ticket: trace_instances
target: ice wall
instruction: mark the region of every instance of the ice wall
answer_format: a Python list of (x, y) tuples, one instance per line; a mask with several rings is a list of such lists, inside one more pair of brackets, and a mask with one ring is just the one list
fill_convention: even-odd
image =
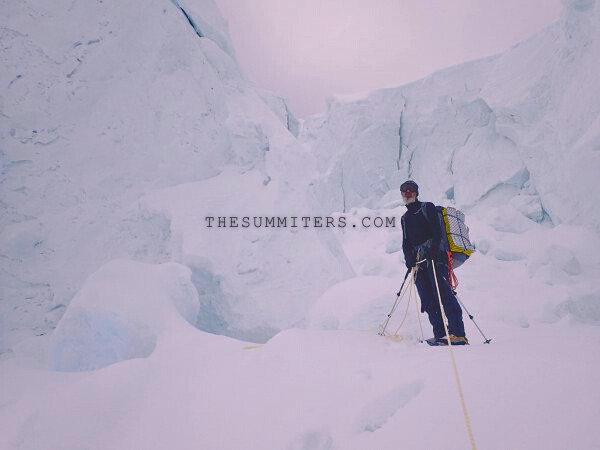
[(600, 196), (600, 184), (594, 179), (600, 168), (598, 145), (600, 141), (600, 93), (596, 80), (600, 79), (600, 46), (599, 7), (595, 1), (567, 1), (560, 21), (500, 55), (446, 69), (406, 86), (375, 91), (359, 99), (331, 98), (326, 113), (305, 120), (301, 132), (301, 139), (312, 147), (315, 154), (323, 157), (320, 164), (320, 180), (314, 191), (328, 210), (345, 210), (358, 205), (371, 206), (406, 178), (414, 178), (421, 186), (422, 196), (435, 201), (454, 202), (462, 208), (470, 209), (480, 205), (498, 205), (511, 201), (531, 219), (556, 223), (582, 224), (600, 232), (600, 215), (594, 205)]
[[(149, 192), (215, 177), (231, 167), (233, 184), (216, 183), (223, 191), (235, 191), (236, 174), (252, 173), (261, 180), (253, 197), (260, 198), (272, 180), (278, 188), (276, 196), (284, 204), (288, 185), (297, 191), (298, 214), (310, 214), (304, 199), (312, 165), (293, 135), (295, 119), (286, 113), (285, 103), (271, 94), (258, 91), (241, 77), (224, 21), (212, 0), (161, 0), (116, 2), (2, 2), (0, 65), (0, 162), (1, 166), (0, 263), (0, 352), (10, 352), (13, 343), (35, 334), (41, 336), (51, 331), (85, 278), (111, 259), (123, 258), (152, 263), (181, 260), (182, 251), (174, 239), (169, 211), (151, 208), (139, 199)], [(329, 274), (316, 276), (309, 300), (333, 280), (338, 281), (352, 274), (339, 251)], [(250, 241), (244, 241), (226, 256), (232, 261), (244, 262)], [(225, 210), (211, 212), (234, 215), (240, 203), (234, 195)], [(311, 250), (336, 244), (319, 243), (305, 248), (301, 258), (311, 258)], [(275, 291), (272, 296), (291, 303), (304, 301), (295, 294), (290, 298)], [(202, 214), (204, 208), (190, 199), (187, 209)], [(284, 265), (287, 255), (271, 256), (273, 264)], [(251, 257), (264, 259), (269, 250), (267, 246)], [(225, 303), (239, 292), (226, 292), (221, 300)], [(241, 283), (244, 292), (252, 292), (255, 287)], [(218, 279), (223, 274), (207, 272), (206, 276)], [(201, 257), (210, 260), (214, 255), (205, 252)], [(293, 171), (289, 167), (303, 167), (305, 171)]]

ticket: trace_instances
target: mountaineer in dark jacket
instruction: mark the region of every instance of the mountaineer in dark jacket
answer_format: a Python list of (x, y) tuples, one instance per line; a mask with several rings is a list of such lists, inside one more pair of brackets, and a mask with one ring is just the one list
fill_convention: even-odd
[(439, 304), (437, 290), (433, 273), (432, 267), (435, 266), (441, 299), (448, 322), (448, 329), (451, 345), (462, 345), (469, 344), (465, 334), (461, 308), (453, 291), (448, 281), (447, 258), (440, 246), (443, 231), (437, 217), (437, 213), (435, 205), (429, 202), (423, 203), (418, 200), (418, 186), (413, 180), (408, 180), (400, 186), (404, 203), (407, 209), (401, 220), (403, 232), (403, 250), (407, 268), (411, 269), (418, 264), (415, 282), (421, 301), (421, 312), (426, 312), (433, 328), (435, 343), (439, 345), (447, 345), (447, 339)]

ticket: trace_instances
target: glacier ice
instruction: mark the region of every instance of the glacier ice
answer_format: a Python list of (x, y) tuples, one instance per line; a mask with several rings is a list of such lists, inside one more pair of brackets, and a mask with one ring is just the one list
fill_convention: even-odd
[(453, 202), (459, 207), (468, 209), (483, 203), (499, 206), (522, 194), (530, 197), (528, 202), (522, 197), (513, 204), (532, 220), (584, 225), (600, 232), (600, 215), (594, 205), (600, 195), (600, 186), (594, 178), (600, 167), (600, 157), (597, 148), (600, 97), (595, 81), (600, 77), (600, 66), (596, 55), (600, 53), (600, 28), (597, 2), (566, 2), (562, 19), (502, 54), (439, 71), (424, 79), (401, 87), (376, 90), (358, 99), (331, 98), (325, 113), (306, 119), (300, 131), (300, 136), (320, 158), (320, 178), (312, 190), (327, 208), (346, 210), (384, 196), (407, 178), (413, 178), (420, 184), (422, 197), (438, 202)]
[[(297, 122), (281, 98), (255, 88), (241, 76), (224, 21), (212, 0), (162, 2), (137, 0), (124, 3), (34, 2), (3, 4), (3, 16), (0, 83), (7, 87), (0, 95), (1, 230), (0, 285), (5, 286), (0, 304), (0, 316), (9, 317), (10, 326), (0, 329), (0, 353), (30, 333), (47, 334), (56, 326), (56, 306), (68, 305), (87, 277), (106, 262), (119, 257), (151, 263), (180, 262), (186, 257), (167, 214), (148, 208), (140, 200), (146, 193), (217, 177), (229, 167), (229, 174), (255, 174), (261, 183), (247, 201), (251, 207), (272, 179), (279, 190), (269, 197), (280, 204), (296, 203), (296, 214), (310, 214), (313, 209), (306, 197), (313, 163), (295, 137)], [(284, 301), (288, 291), (285, 282), (267, 296), (250, 283), (238, 291), (226, 291), (224, 299), (238, 298), (255, 317), (260, 316), (262, 307), (242, 298), (269, 297), (268, 302)], [(331, 283), (352, 275), (341, 251), (336, 253), (326, 273), (311, 273), (314, 283), (308, 293), (317, 295)], [(248, 243), (230, 248), (229, 260), (244, 264), (244, 252), (251, 248), (254, 258), (267, 259), (266, 248)], [(326, 236), (305, 247), (301, 257), (314, 260), (335, 249)], [(266, 326), (263, 340), (278, 327), (299, 319), (307, 304), (294, 305), (295, 313)], [(226, 215), (234, 214), (239, 206), (232, 192)], [(222, 250), (212, 247), (217, 254), (203, 253), (201, 257), (218, 259)], [(200, 213), (205, 206), (190, 201), (188, 208)], [(270, 263), (285, 268), (285, 254)], [(235, 185), (220, 183), (223, 193), (232, 191)], [(265, 320), (253, 319), (260, 327)]]
[[(48, 335), (88, 277), (106, 263), (120, 257), (158, 265), (172, 260), (191, 269), (191, 282), (200, 297), (195, 325), (208, 331), (261, 342), (301, 320), (324, 290), (355, 275), (395, 276), (402, 267), (400, 239), (392, 233), (362, 234), (336, 230), (210, 230), (203, 226), (204, 215), (369, 214), (381, 208), (398, 217), (402, 213), (396, 188), (407, 176), (418, 180), (422, 198), (463, 208), (482, 232), (475, 242), (499, 264), (526, 257), (528, 270), (562, 284), (572, 278), (556, 260), (549, 265), (527, 253), (534, 250), (525, 240), (551, 226), (581, 226), (598, 232), (600, 220), (595, 203), (599, 196), (595, 175), (599, 167), (600, 102), (598, 98), (598, 5), (593, 2), (566, 2), (563, 19), (503, 54), (445, 69), (408, 85), (352, 96), (336, 96), (328, 101), (327, 111), (299, 123), (279, 95), (256, 88), (241, 75), (225, 24), (212, 0), (179, 0), (168, 3), (132, 1), (122, 5), (36, 2), (32, 12), (24, 4), (10, 3), (4, 11), (1, 83), (8, 87), (1, 93), (0, 152), (2, 195), (0, 281), (2, 285), (0, 349), (3, 353), (28, 334)], [(591, 257), (577, 254), (581, 274)], [(148, 11), (140, 22), (139, 10)]]

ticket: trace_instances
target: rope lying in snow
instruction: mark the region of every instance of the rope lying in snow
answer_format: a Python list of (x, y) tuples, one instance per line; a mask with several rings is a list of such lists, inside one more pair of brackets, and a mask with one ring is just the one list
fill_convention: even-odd
[(472, 429), (470, 418), (468, 413), (459, 375), (453, 348), (451, 344), (450, 337), (447, 324), (447, 320), (441, 299), (439, 287), (435, 267), (433, 261), (431, 261), (432, 271), (433, 271), (440, 308), (443, 318), (444, 327), (452, 362), (455, 379), (462, 408), (468, 435), (472, 450), (476, 450), (476, 445)]
[[(447, 320), (442, 302), (435, 267), (431, 261), (434, 276), (440, 309), (442, 316), (452, 362), (454, 375), (467, 430), (472, 450), (477, 450), (470, 419), (467, 409), (453, 349), (450, 341), (450, 337), (448, 329)], [(411, 276), (411, 280), (409, 280), (409, 286), (399, 292), (385, 323), (382, 327), (381, 335), (384, 335), (388, 323), (391, 317), (401, 302), (408, 289), (409, 293), (404, 316), (400, 324), (395, 333), (395, 337), (404, 323), (407, 316), (410, 303), (414, 295), (417, 315), (421, 332), (422, 343), (424, 338), (420, 317), (420, 311), (416, 293), (416, 276), (419, 264), (427, 261), (425, 259), (417, 262), (416, 266), (412, 269)]]

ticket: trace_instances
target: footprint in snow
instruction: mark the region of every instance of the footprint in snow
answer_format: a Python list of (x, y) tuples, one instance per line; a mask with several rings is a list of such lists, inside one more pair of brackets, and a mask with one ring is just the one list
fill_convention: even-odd
[(424, 384), (423, 380), (416, 380), (391, 391), (364, 407), (359, 414), (355, 429), (359, 432), (374, 432), (384, 426), (385, 424), (396, 412), (407, 404), (422, 391)]

